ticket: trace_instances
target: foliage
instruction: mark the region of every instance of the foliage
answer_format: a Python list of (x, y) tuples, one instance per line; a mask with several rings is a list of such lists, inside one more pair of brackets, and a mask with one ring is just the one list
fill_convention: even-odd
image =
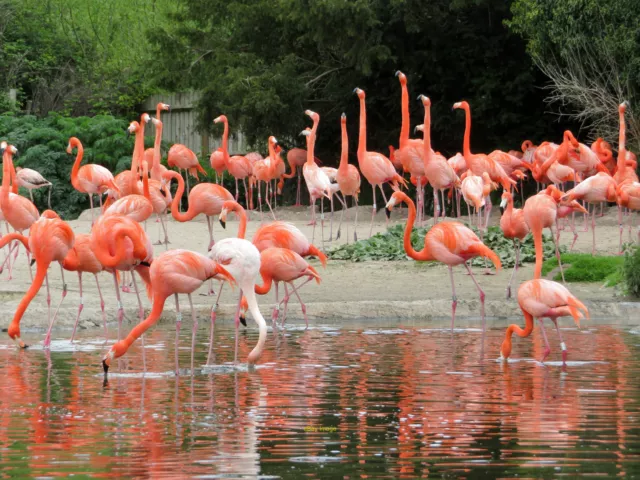
[[(408, 260), (403, 244), (403, 240), (405, 225), (398, 224), (391, 227), (385, 232), (376, 234), (368, 239), (340, 246), (329, 252), (329, 258), (336, 260), (348, 260), (356, 262), (372, 260), (392, 261), (397, 260)], [(515, 253), (514, 246), (511, 240), (505, 238), (499, 227), (493, 226), (488, 229), (482, 241), (500, 257), (503, 267), (507, 268), (515, 266)], [(520, 257), (520, 263), (535, 262), (535, 252), (532, 235), (528, 235), (521, 246)], [(411, 243), (418, 250), (422, 249), (424, 242), (424, 237), (430, 228), (419, 227), (412, 230)], [(550, 257), (555, 255), (554, 243), (550, 237), (544, 236), (543, 243), (544, 257)], [(476, 258), (470, 264), (477, 266), (484, 266), (484, 259)], [(473, 230), (478, 233), (474, 226)]]
[[(66, 149), (70, 136), (77, 136), (84, 145), (84, 157), (83, 164), (90, 163), (100, 164), (112, 171), (117, 172), (130, 167), (131, 157), (133, 149), (133, 137), (127, 138), (125, 131), (128, 122), (109, 116), (67, 118), (56, 114), (52, 114), (40, 120), (34, 116), (0, 116), (0, 138), (17, 147), (18, 155), (15, 159), (15, 165), (36, 169), (46, 178), (54, 184), (51, 198), (52, 206), (64, 219), (73, 219), (89, 206), (88, 196), (77, 191), (71, 186), (70, 175), (75, 156), (66, 154)], [(41, 211), (47, 208), (47, 189), (34, 190), (34, 199), (37, 207)], [(147, 138), (145, 142), (147, 146), (153, 146), (153, 139)], [(29, 195), (24, 190), (19, 193)]]
[[(607, 286), (614, 286), (620, 283), (622, 279), (621, 274), (621, 270), (624, 260), (622, 256), (594, 256), (590, 254), (576, 253), (562, 253), (561, 258), (564, 269), (565, 280), (572, 282), (602, 282)], [(553, 257), (543, 263), (542, 273), (544, 276), (558, 266), (557, 258)], [(561, 280), (561, 275), (559, 271), (554, 277), (554, 280)]]
[[(617, 111), (615, 107), (624, 100), (630, 100), (632, 105), (640, 92), (640, 26), (635, 15), (629, 14), (637, 8), (636, 0), (612, 0), (605, 2), (594, 0), (514, 0), (512, 6), (513, 18), (507, 22), (511, 29), (527, 39), (527, 48), (538, 65), (551, 80), (551, 101), (561, 107), (563, 113), (594, 130), (593, 135), (605, 135), (608, 140), (617, 140)], [(640, 149), (640, 118), (630, 111), (629, 122), (629, 143)]]
[(475, 120), (473, 145), (477, 151), (516, 148), (524, 138), (559, 138), (560, 128), (545, 115), (542, 103), (543, 93), (534, 87), (544, 78), (532, 65), (521, 40), (506, 29), (502, 22), (510, 16), (509, 3), (498, 0), (435, 0), (427, 3), (414, 0), (325, 0), (321, 2), (290, 0), (180, 0), (181, 9), (154, 39), (161, 68), (154, 70), (157, 84), (170, 89), (197, 89), (204, 92), (199, 106), (203, 127), (220, 133), (222, 127), (213, 127), (211, 120), (224, 111), (234, 129), (241, 129), (254, 145), (264, 146), (267, 136), (273, 134), (287, 147), (304, 144), (297, 135), (310, 121), (302, 113), (309, 107), (322, 116), (316, 152), (326, 165), (337, 164), (340, 138), (340, 112), (347, 112), (351, 152), (356, 150), (358, 101), (352, 91), (357, 85), (367, 91), (368, 119), (370, 149), (386, 152), (388, 144), (397, 144), (400, 125), (400, 86), (393, 73), (400, 68), (409, 78), (412, 124), (422, 123), (423, 109), (415, 99), (420, 92), (433, 98), (434, 140), (437, 149), (450, 154), (460, 150), (464, 123), (461, 112), (451, 112), (451, 104), (464, 98), (471, 102)]
[(636, 246), (632, 246), (625, 251), (623, 267), (622, 268), (622, 276), (628, 293), (636, 297), (640, 297), (640, 247)]
[(153, 61), (148, 39), (153, 30), (167, 20), (167, 14), (174, 8), (171, 0), (106, 0), (98, 2), (89, 2), (85, 0), (0, 0), (0, 10), (4, 13), (0, 19), (0, 92), (16, 87), (23, 108), (42, 116), (52, 110), (78, 115), (112, 113), (129, 113), (152, 91), (145, 71)]

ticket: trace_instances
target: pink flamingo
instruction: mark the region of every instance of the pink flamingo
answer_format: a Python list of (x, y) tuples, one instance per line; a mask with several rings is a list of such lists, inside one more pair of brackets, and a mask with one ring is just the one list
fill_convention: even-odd
[(538, 318), (546, 347), (541, 362), (545, 360), (551, 351), (543, 323), (543, 317), (551, 318), (555, 326), (560, 340), (563, 364), (566, 364), (567, 354), (567, 348), (557, 323), (557, 318), (565, 316), (572, 316), (577, 326), (581, 325), (579, 320), (585, 316), (589, 319), (589, 312), (585, 305), (570, 293), (568, 289), (559, 283), (543, 279), (533, 279), (523, 283), (518, 290), (518, 302), (525, 318), (525, 328), (521, 329), (518, 325), (512, 324), (507, 328), (504, 341), (501, 346), (501, 352), (500, 359), (506, 362), (512, 351), (512, 336), (514, 332), (521, 338), (527, 338), (533, 330), (534, 318)]
[(185, 170), (186, 183), (187, 187), (187, 195), (190, 195), (189, 179), (189, 175), (194, 176), (198, 181), (198, 171), (206, 176), (206, 172), (200, 164), (196, 155), (192, 150), (181, 144), (174, 144), (170, 149), (168, 153), (167, 163), (170, 168), (177, 167), (180, 174), (183, 169)]
[(33, 169), (16, 167), (16, 173), (15, 180), (18, 186), (28, 189), (31, 201), (34, 203), (32, 190), (48, 186), (48, 206), (51, 210), (51, 202), (50, 202), (52, 187), (52, 183), (45, 179), (40, 173)]
[[(373, 200), (372, 215), (370, 227), (370, 236), (372, 235), (373, 223), (377, 209), (376, 200), (376, 187), (378, 187), (382, 193), (383, 198), (386, 205), (387, 201), (383, 188), (383, 184), (390, 182), (394, 191), (399, 191), (399, 184), (405, 187), (407, 186), (406, 180), (398, 174), (390, 160), (381, 153), (367, 151), (366, 140), (367, 133), (366, 120), (365, 92), (359, 88), (355, 88), (353, 92), (357, 94), (360, 103), (359, 138), (357, 157), (361, 173), (372, 186), (373, 192)], [(390, 211), (385, 210), (387, 217), (387, 226), (389, 218)]]
[(238, 180), (242, 180), (244, 186), (247, 208), (249, 207), (248, 200), (249, 196), (247, 188), (246, 178), (252, 174), (253, 166), (251, 162), (244, 156), (236, 155), (230, 157), (228, 151), (228, 135), (229, 131), (228, 124), (228, 118), (224, 115), (219, 115), (214, 121), (214, 123), (218, 123), (222, 122), (224, 125), (224, 130), (222, 140), (222, 152), (225, 164), (228, 171), (235, 179), (236, 189), (235, 200), (238, 201), (239, 193)]
[(519, 266), (520, 250), (522, 242), (529, 232), (529, 228), (525, 220), (523, 210), (514, 208), (513, 201), (513, 195), (508, 190), (502, 193), (502, 200), (500, 206), (504, 211), (500, 221), (500, 227), (506, 239), (512, 239), (516, 253), (515, 264), (506, 291), (506, 299), (511, 298), (511, 287)]
[[(357, 241), (357, 220), (358, 198), (361, 182), (360, 175), (357, 167), (348, 163), (348, 136), (346, 126), (346, 114), (342, 112), (341, 119), (341, 130), (342, 140), (340, 164), (336, 175), (336, 179), (340, 190), (345, 200), (345, 210), (346, 208), (346, 197), (351, 196), (356, 208), (355, 210), (354, 233), (354, 241)], [(340, 228), (339, 226), (336, 239), (340, 238)], [(343, 208), (340, 221), (341, 226), (344, 209)]]
[(438, 261), (448, 266), (452, 288), (452, 313), (451, 328), (453, 332), (457, 302), (452, 267), (460, 264), (464, 265), (479, 291), (483, 329), (485, 332), (485, 316), (484, 305), (485, 295), (476, 280), (466, 261), (479, 256), (489, 258), (494, 264), (498, 271), (502, 266), (499, 257), (480, 240), (472, 230), (457, 222), (451, 222), (445, 221), (433, 226), (427, 233), (424, 239), (424, 248), (420, 251), (416, 251), (411, 244), (411, 237), (416, 216), (415, 205), (407, 195), (402, 192), (394, 192), (386, 207), (390, 210), (399, 203), (404, 202), (408, 205), (409, 215), (404, 234), (404, 249), (408, 256), (418, 261)]
[(255, 162), (253, 166), (253, 175), (257, 183), (258, 191), (258, 200), (260, 212), (262, 218), (262, 199), (260, 182), (264, 182), (266, 186), (265, 189), (265, 200), (274, 219), (276, 218), (269, 199), (269, 187), (271, 180), (276, 179), (276, 157), (275, 148), (277, 144), (277, 139), (271, 135), (268, 140), (268, 144), (269, 154), (267, 158)]

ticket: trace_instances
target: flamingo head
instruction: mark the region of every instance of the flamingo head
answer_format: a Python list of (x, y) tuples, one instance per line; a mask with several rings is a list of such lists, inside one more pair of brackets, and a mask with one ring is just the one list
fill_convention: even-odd
[(300, 131), (300, 135), (302, 135), (307, 136), (307, 137), (311, 135), (311, 129), (307, 127), (306, 129), (301, 132)]
[(55, 211), (48, 209), (41, 213), (40, 219), (41, 218), (54, 219), (60, 219), (60, 217)]
[(103, 370), (106, 377), (111, 363), (114, 359), (119, 357), (126, 353), (127, 348), (125, 346), (123, 340), (113, 345), (109, 351), (104, 357), (102, 361)]
[(270, 136), (268, 140), (270, 147), (271, 145), (274, 149), (277, 144), (278, 146), (278, 142), (277, 140), (274, 136)]
[(128, 136), (135, 133), (139, 130), (140, 124), (136, 121), (134, 121), (130, 123), (127, 129), (127, 136)]
[(629, 106), (629, 102), (626, 100), (619, 105), (619, 113), (624, 114), (626, 110)]
[(424, 132), (424, 124), (418, 124), (420, 125), (416, 125), (416, 127), (414, 129), (414, 133), (419, 132), (417, 131)]
[(309, 110), (305, 110), (304, 114), (308, 116), (315, 122), (319, 121), (319, 114), (313, 111)]
[(500, 208), (502, 209), (506, 208), (507, 204), (512, 200), (512, 194), (508, 191), (504, 191), (501, 197), (502, 199), (500, 204)]
[(345, 113), (343, 112), (341, 115), (341, 123), (342, 125), (346, 125), (346, 122), (347, 118)]
[(171, 108), (169, 104), (163, 103), (158, 103), (157, 105), (157, 109), (160, 110), (166, 111), (170, 111)]
[(7, 146), (7, 142), (6, 141), (2, 141), (0, 144), (0, 155), (4, 153), (4, 149), (5, 150)]
[(393, 193), (386, 206), (386, 209), (390, 212), (393, 208), (395, 206), (402, 202), (406, 198), (406, 194), (403, 193), (398, 191)]
[(429, 107), (431, 106), (431, 102), (430, 98), (426, 96), (421, 94), (422, 95), (419, 95), (417, 99), (422, 102), (422, 103), (425, 107)]
[(357, 94), (357, 95), (360, 99), (364, 99), (365, 97), (365, 92), (361, 89), (357, 87), (353, 90), (353, 93)]
[(467, 110), (469, 109), (469, 105), (467, 101), (461, 101), (453, 104), (453, 109), (463, 109)]
[(217, 117), (212, 121), (215, 123), (225, 122), (227, 121), (227, 117), (225, 115), (221, 115)]
[(400, 71), (399, 70), (395, 72), (395, 76), (399, 78), (401, 85), (406, 85), (407, 81), (406, 75)]
[(529, 140), (526, 140), (522, 143), (521, 148), (522, 152), (524, 152), (530, 148), (533, 148), (533, 142)]
[(163, 124), (162, 121), (154, 117), (151, 121), (153, 121), (152, 122), (156, 128), (161, 127), (162, 127)]
[(570, 142), (572, 147), (577, 149), (578, 147), (579, 149), (579, 143), (570, 130), (566, 130), (563, 135), (563, 140), (566, 142)]
[(151, 118), (149, 114), (147, 113), (143, 113), (141, 116), (141, 124), (146, 124), (150, 122), (151, 120)]
[(229, 212), (236, 212), (240, 208), (242, 208), (238, 203), (232, 200), (228, 200), (223, 203), (222, 209), (219, 216), (219, 221), (223, 228), (226, 228), (226, 224), (227, 216)]

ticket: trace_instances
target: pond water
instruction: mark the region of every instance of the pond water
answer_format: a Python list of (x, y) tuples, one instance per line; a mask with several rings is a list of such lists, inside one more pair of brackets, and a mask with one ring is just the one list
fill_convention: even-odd
[[(478, 329), (458, 329), (454, 334), (427, 324), (385, 322), (370, 324), (292, 326), (277, 335), (270, 331), (265, 353), (257, 369), (233, 368), (233, 329), (216, 328), (214, 368), (205, 369), (209, 331), (201, 328), (196, 339), (195, 370), (191, 370), (190, 328), (183, 327), (179, 352), (180, 376), (174, 374), (174, 328), (164, 324), (146, 334), (146, 374), (143, 369), (141, 344), (135, 344), (126, 356), (113, 364), (106, 384), (100, 367), (105, 342), (93, 333), (71, 346), (67, 339), (54, 340), (50, 354), (37, 347), (20, 352), (3, 336), (0, 351), (0, 478), (62, 477), (87, 478), (306, 478), (539, 477), (587, 475), (640, 476), (640, 337), (627, 330), (604, 325), (562, 329), (569, 348), (569, 364), (562, 368), (557, 334), (546, 327), (553, 350), (545, 366), (532, 359), (541, 357), (544, 346), (538, 327), (529, 339), (514, 339), (513, 360), (507, 365), (496, 361), (505, 329), (488, 330), (484, 342)], [(253, 324), (240, 337), (240, 358), (245, 359), (258, 337)], [(28, 339), (42, 341), (42, 335), (32, 333)]]

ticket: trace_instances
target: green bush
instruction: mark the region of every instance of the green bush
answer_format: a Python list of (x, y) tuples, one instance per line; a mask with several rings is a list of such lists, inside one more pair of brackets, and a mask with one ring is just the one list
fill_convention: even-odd
[[(607, 286), (614, 286), (621, 282), (621, 270), (624, 259), (619, 256), (592, 256), (591, 254), (579, 253), (562, 253), (561, 258), (564, 268), (565, 280), (571, 282), (602, 282)], [(545, 275), (558, 266), (557, 259), (553, 257), (543, 263), (542, 274)], [(554, 277), (554, 280), (561, 280), (561, 275), (559, 271)]]
[[(109, 116), (84, 117), (70, 118), (54, 114), (41, 119), (31, 116), (20, 116), (0, 115), (0, 139), (5, 140), (17, 147), (18, 155), (14, 160), (16, 166), (33, 168), (54, 184), (51, 198), (52, 206), (64, 219), (73, 219), (89, 206), (88, 196), (76, 191), (71, 184), (71, 170), (76, 156), (65, 153), (70, 136), (77, 136), (84, 145), (84, 158), (82, 164), (93, 163), (102, 165), (115, 173), (130, 167), (133, 148), (133, 137), (128, 138), (126, 134), (127, 121)], [(41, 212), (47, 208), (47, 189), (34, 190), (35, 204)], [(153, 138), (145, 138), (146, 146), (153, 146)], [(28, 195), (24, 190), (20, 193)]]
[(636, 297), (640, 297), (640, 247), (636, 246), (630, 246), (625, 252), (622, 270), (622, 276), (628, 293)]

